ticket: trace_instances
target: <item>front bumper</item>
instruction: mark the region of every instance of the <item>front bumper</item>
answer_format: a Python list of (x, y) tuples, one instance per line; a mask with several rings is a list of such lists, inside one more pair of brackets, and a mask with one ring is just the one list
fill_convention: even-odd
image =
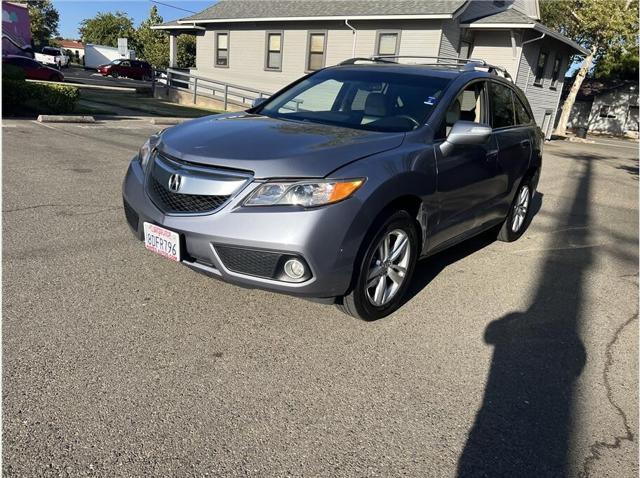
[[(359, 231), (351, 225), (360, 208), (360, 201), (355, 197), (333, 205), (311, 209), (288, 207), (241, 207), (242, 201), (259, 183), (250, 183), (223, 207), (214, 213), (203, 215), (168, 215), (159, 210), (149, 197), (144, 188), (144, 173), (138, 161), (134, 160), (130, 165), (123, 183), (123, 196), (127, 221), (138, 240), (143, 240), (143, 222), (154, 223), (180, 234), (183, 254), (182, 263), (195, 270), (237, 285), (314, 298), (328, 298), (344, 295), (349, 287), (359, 247), (366, 231)], [(233, 271), (221, 259), (220, 246), (284, 254), (303, 258), (311, 272), (311, 277), (299, 283), (271, 279)]]

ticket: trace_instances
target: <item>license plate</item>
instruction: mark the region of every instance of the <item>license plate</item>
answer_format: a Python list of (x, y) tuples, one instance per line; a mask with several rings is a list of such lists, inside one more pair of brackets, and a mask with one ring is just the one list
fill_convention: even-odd
[(144, 239), (146, 249), (163, 256), (173, 261), (180, 262), (180, 247), (179, 234), (156, 225), (144, 222)]

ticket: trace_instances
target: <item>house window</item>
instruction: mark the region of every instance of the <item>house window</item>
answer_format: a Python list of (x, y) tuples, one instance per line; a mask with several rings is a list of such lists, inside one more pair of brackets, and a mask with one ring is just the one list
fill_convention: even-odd
[(267, 32), (266, 47), (265, 70), (280, 71), (282, 70), (282, 32)]
[(399, 32), (378, 32), (377, 40), (376, 45), (376, 54), (379, 55), (390, 55), (390, 56), (398, 54), (399, 40)]
[(220, 67), (228, 67), (229, 63), (229, 44), (228, 40), (229, 36), (228, 32), (217, 32), (215, 36), (215, 66)]
[(556, 57), (554, 61), (552, 75), (552, 79), (551, 83), (550, 88), (554, 89), (557, 87), (558, 77), (559, 79), (560, 70), (562, 62), (562, 58), (558, 57)]
[(307, 71), (315, 71), (324, 68), (325, 64), (326, 40), (326, 33), (322, 32), (310, 32), (308, 38), (308, 48), (307, 67)]
[(609, 118), (614, 118), (617, 116), (614, 114), (612, 114), (612, 110), (611, 105), (602, 105), (600, 108), (599, 115), (600, 117)]
[(467, 59), (470, 58), (473, 46), (471, 41), (467, 41), (463, 40), (460, 42), (459, 53), (459, 58), (463, 59)]
[(536, 66), (535, 75), (535, 79), (533, 84), (537, 86), (542, 86), (544, 73), (548, 57), (548, 52), (541, 51), (539, 55), (538, 61)]

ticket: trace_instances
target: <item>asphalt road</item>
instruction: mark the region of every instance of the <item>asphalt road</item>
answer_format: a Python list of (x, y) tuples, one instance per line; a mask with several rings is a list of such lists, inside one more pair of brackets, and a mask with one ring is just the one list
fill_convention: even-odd
[(43, 125), (28, 121), (3, 121), (3, 471), (5, 476), (396, 476), (427, 477), (470, 476), (549, 476), (636, 477), (638, 472), (638, 165), (636, 143), (606, 140), (606, 144), (546, 144), (537, 215), (524, 237), (508, 245), (483, 236), (432, 258), (420, 265), (409, 302), (394, 315), (371, 324), (350, 319), (331, 307), (261, 291), (242, 289), (212, 280), (145, 251), (128, 231), (121, 208), (120, 185), (130, 157), (155, 127), (143, 122), (120, 121), (93, 125)]
[(123, 77), (117, 78), (103, 76), (94, 70), (87, 70), (77, 67), (70, 67), (61, 70), (65, 77), (65, 82), (72, 83), (78, 83), (92, 85), (133, 88), (140, 87), (151, 87), (151, 81), (141, 81)]

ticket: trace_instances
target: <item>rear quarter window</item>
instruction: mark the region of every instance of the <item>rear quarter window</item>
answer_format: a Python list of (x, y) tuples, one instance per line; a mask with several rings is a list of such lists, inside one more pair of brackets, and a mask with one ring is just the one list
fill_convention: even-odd
[(516, 123), (520, 125), (530, 124), (533, 120), (527, 109), (523, 103), (517, 95), (513, 94), (514, 105), (515, 109)]

